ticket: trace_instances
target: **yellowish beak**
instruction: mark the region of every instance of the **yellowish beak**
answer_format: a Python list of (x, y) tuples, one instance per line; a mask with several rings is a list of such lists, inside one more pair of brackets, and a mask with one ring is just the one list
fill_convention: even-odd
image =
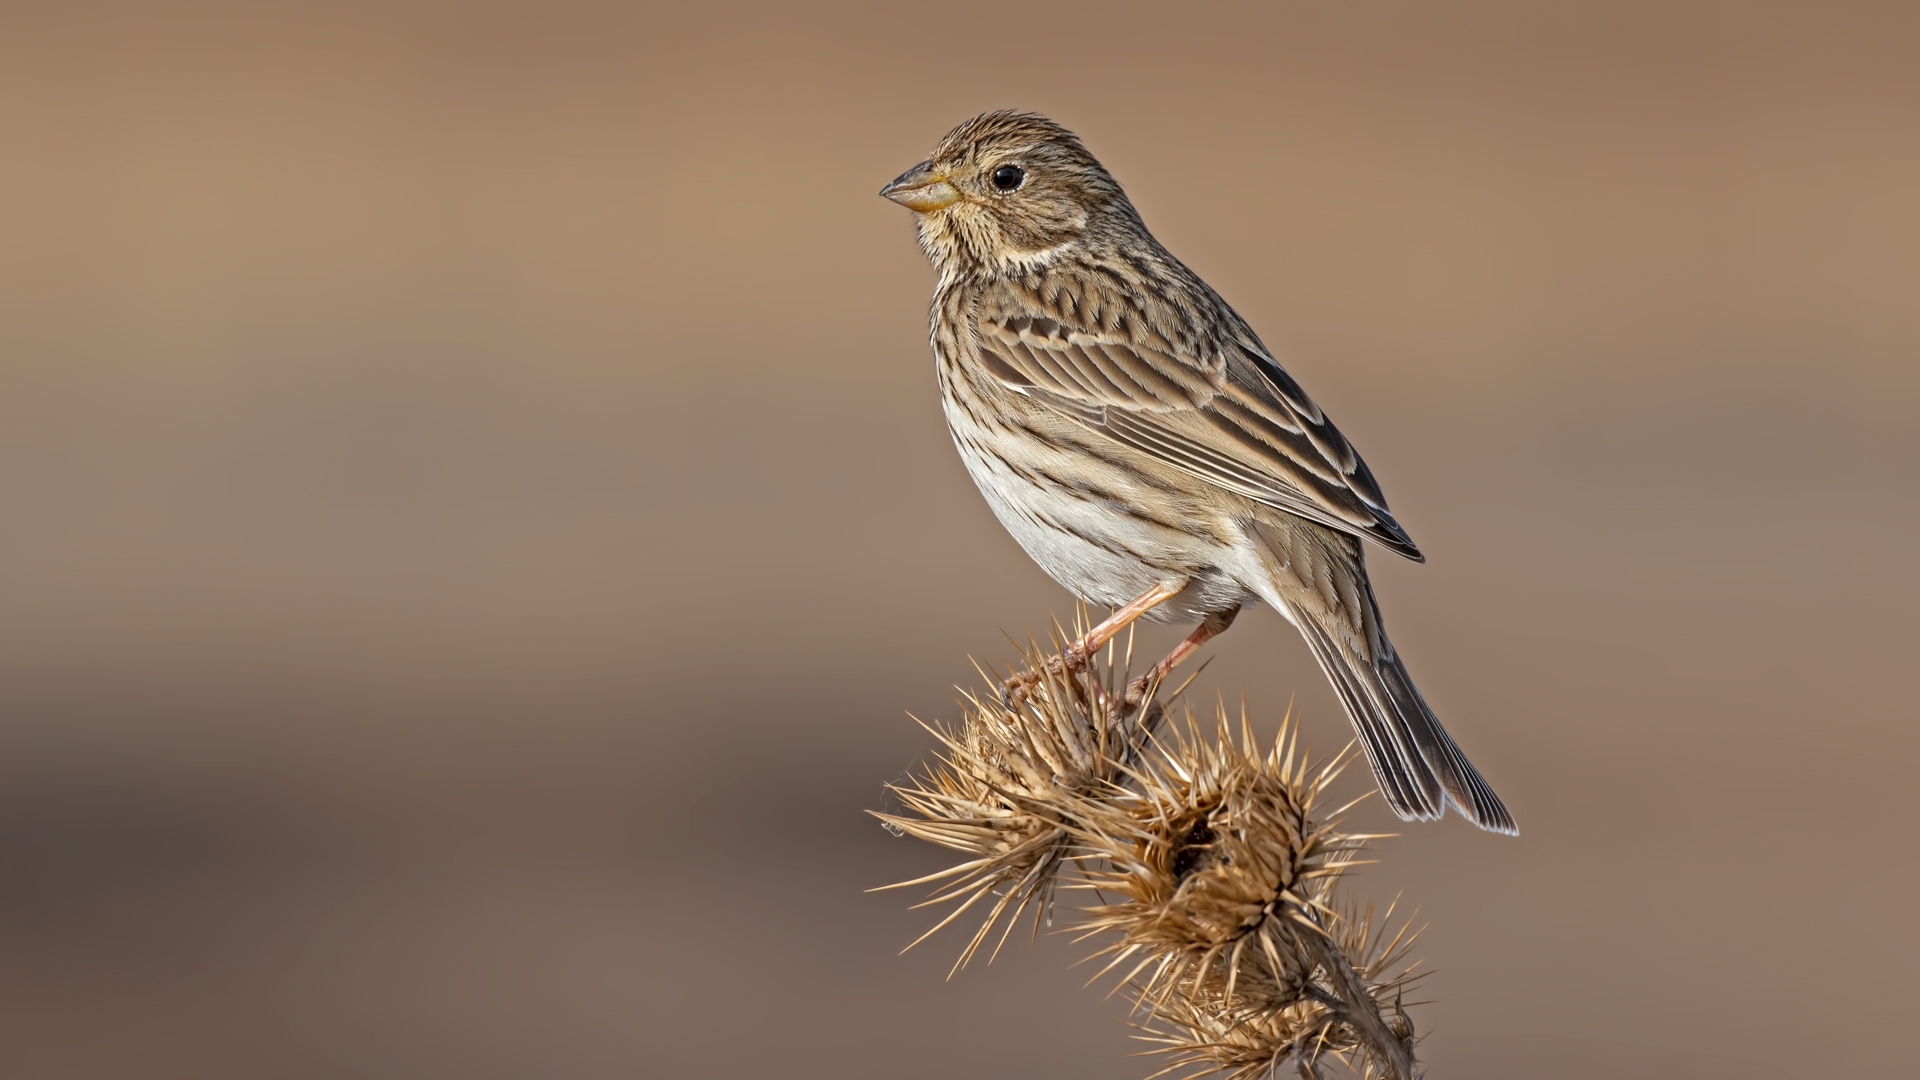
[(959, 191), (933, 170), (931, 161), (925, 161), (911, 168), (880, 190), (879, 194), (917, 212), (924, 213), (944, 208), (962, 200)]

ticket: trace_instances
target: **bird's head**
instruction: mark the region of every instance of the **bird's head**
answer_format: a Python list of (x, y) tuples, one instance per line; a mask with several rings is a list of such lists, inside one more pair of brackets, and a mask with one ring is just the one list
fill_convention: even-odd
[(1079, 246), (1116, 233), (1140, 229), (1139, 219), (1118, 184), (1069, 130), (1037, 114), (999, 111), (984, 114), (959, 125), (941, 141), (931, 158), (911, 168), (883, 188), (880, 194), (917, 212), (921, 243), (938, 268), (1001, 275), (1027, 274)]

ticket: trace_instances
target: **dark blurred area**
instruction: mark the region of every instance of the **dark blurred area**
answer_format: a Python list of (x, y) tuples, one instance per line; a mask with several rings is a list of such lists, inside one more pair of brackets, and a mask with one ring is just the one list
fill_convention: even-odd
[[(0, 1055), (8, 1077), (1140, 1077), (1157, 1069), (1058, 937), (944, 979), (960, 935), (895, 956), (931, 919), (873, 886), (930, 872), (941, 856), (864, 815), (931, 744), (905, 714), (949, 719), (972, 666), (1073, 608), (996, 524), (959, 465), (940, 419), (925, 326), (932, 280), (904, 212), (873, 194), (960, 120), (990, 107), (1034, 108), (1076, 129), (1124, 183), (1157, 235), (1237, 305), (1363, 451), (1430, 563), (1372, 560), (1394, 635), (1428, 697), (1522, 821), (1517, 841), (1446, 823), (1401, 827), (1370, 801), (1355, 824), (1397, 833), (1354, 888), (1420, 909), (1430, 1077), (1891, 1075), (1909, 1059), (1915, 865), (1914, 538), (1920, 506), (1920, 8), (1894, 4), (679, 5), (444, 3), (359, 5), (11, 4), (0, 17)], [(1257, 609), (1220, 642), (1192, 694), (1246, 705), (1270, 730), (1291, 703), (1322, 752), (1349, 738), (1335, 699), (1291, 629)]]

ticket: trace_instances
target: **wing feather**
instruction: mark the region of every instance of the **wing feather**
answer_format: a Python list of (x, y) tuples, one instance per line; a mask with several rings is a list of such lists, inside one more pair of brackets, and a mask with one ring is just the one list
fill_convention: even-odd
[(1373, 540), (1411, 559), (1423, 557), (1389, 511), (1375, 480), (1355, 450), (1284, 369), (1253, 345), (1234, 342), (1215, 357), (1188, 356), (1154, 333), (1151, 344), (1129, 340), (1118, 331), (1075, 326), (1054, 317), (1024, 312), (1009, 315), (1004, 308), (977, 320), (978, 340), (986, 370), (996, 379), (1108, 437), (1220, 487), (1336, 529)]

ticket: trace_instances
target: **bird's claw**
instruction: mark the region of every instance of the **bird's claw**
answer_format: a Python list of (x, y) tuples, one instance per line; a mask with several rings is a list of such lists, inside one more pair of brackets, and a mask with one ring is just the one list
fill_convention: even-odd
[(1001, 704), (1006, 708), (1016, 710), (1023, 706), (1032, 695), (1032, 691), (1041, 681), (1038, 673), (1029, 669), (1011, 675), (1002, 680), (999, 696)]
[[(1000, 700), (1006, 707), (1016, 709), (1032, 698), (1033, 692), (1042, 682), (1044, 678), (1040, 671), (1031, 668), (1014, 673), (1001, 681)], [(1070, 647), (1061, 654), (1049, 657), (1043, 665), (1046, 675), (1055, 677), (1076, 675), (1088, 666), (1088, 657), (1077, 648)]]

